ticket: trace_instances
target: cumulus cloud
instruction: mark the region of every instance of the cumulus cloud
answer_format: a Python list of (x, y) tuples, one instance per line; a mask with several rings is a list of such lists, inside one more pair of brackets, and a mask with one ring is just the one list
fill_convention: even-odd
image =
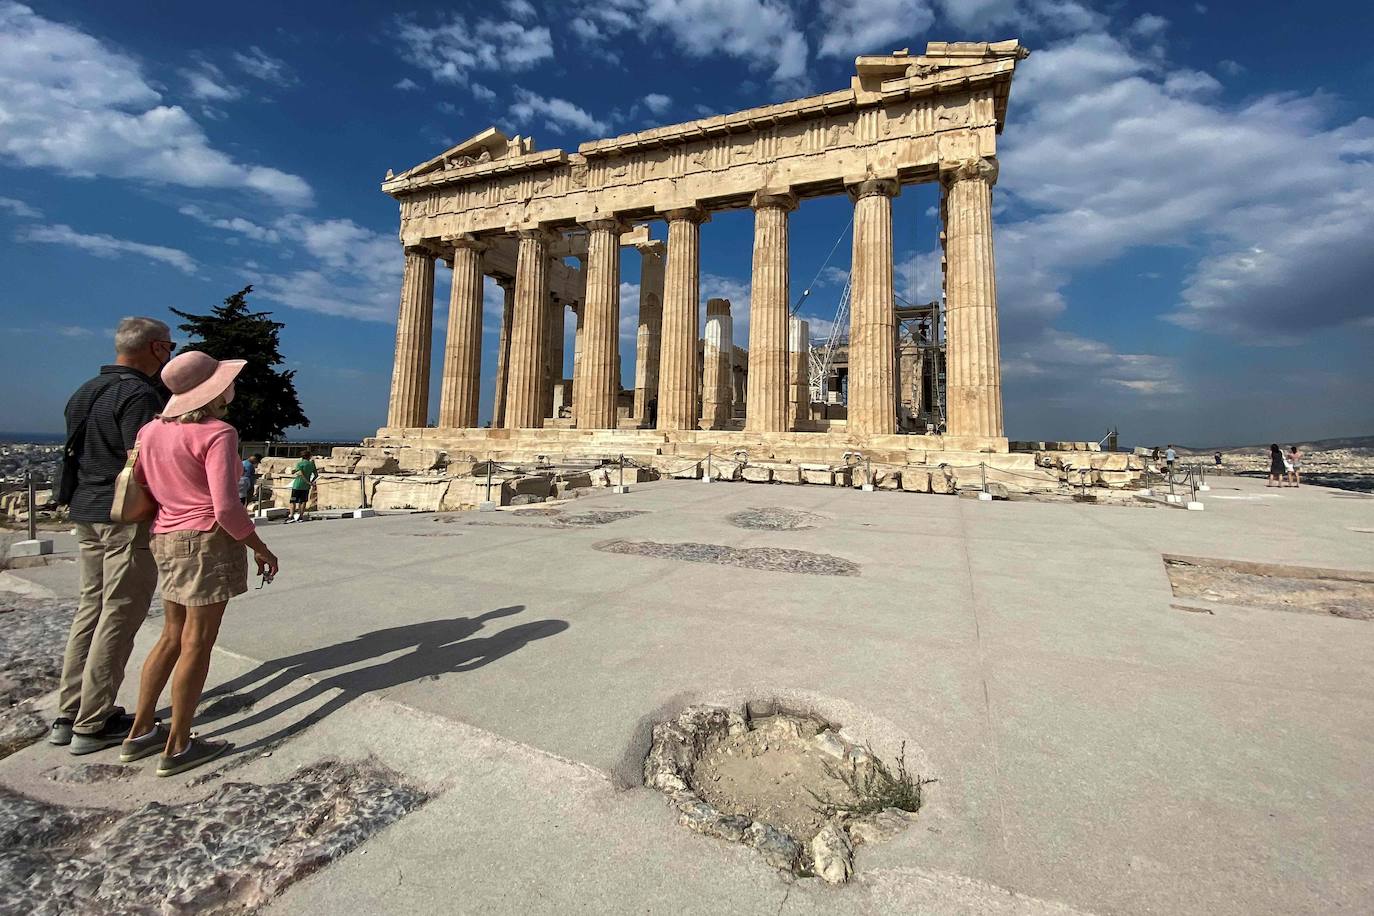
[(474, 71), (493, 70), (499, 71), (528, 69), (553, 57), (551, 34), (546, 26), (533, 26), (514, 20), (479, 19), (473, 24), (459, 14), (443, 24), (430, 28), (409, 20), (401, 21), (396, 31), (406, 58), (428, 72), (436, 82), (461, 83)]
[(183, 69), (181, 73), (187, 84), (187, 91), (191, 97), (200, 101), (213, 102), (223, 102), (238, 99), (242, 94), (242, 90), (230, 83), (220, 69), (209, 61), (201, 60), (194, 69)]
[(497, 97), (497, 93), (493, 90), (479, 83), (474, 82), (469, 85), (470, 92), (477, 101), (489, 102), (494, 101)]
[(275, 229), (257, 224), (242, 217), (216, 217), (195, 205), (186, 205), (179, 209), (180, 213), (208, 226), (241, 235), (256, 241), (274, 243), (280, 242), (280, 235)]
[(257, 46), (251, 46), (247, 53), (237, 52), (233, 54), (234, 61), (242, 71), (253, 78), (279, 86), (289, 86), (299, 81), (286, 62), (270, 55)]
[(0, 1), (0, 157), (22, 166), (53, 169), (70, 175), (124, 178), (191, 187), (254, 190), (292, 207), (310, 203), (312, 191), (304, 179), (273, 168), (242, 163), (213, 147), (199, 124), (180, 107), (163, 104), (161, 94), (145, 79), (137, 62), (79, 30), (41, 17), (24, 5)]
[(822, 0), (820, 7), (820, 38), (818, 53), (820, 57), (850, 58), (862, 54), (878, 54), (890, 52), (901, 42), (908, 42), (922, 35), (932, 24), (935, 18), (927, 0)]
[(315, 260), (309, 267), (285, 273), (269, 273), (255, 278), (255, 284), (265, 296), (288, 306), (331, 315), (375, 321), (394, 321), (404, 262), (402, 251), (393, 234), (375, 232), (346, 219), (312, 220), (296, 214), (280, 219), (274, 228), (283, 235), (298, 241), (304, 253)]
[(28, 226), (20, 230), (16, 237), (20, 241), (26, 242), (55, 244), (83, 251), (97, 257), (111, 259), (126, 255), (135, 255), (169, 265), (187, 274), (195, 274), (197, 269), (195, 260), (187, 253), (178, 249), (120, 239), (106, 234), (88, 234), (79, 232), (64, 224)]
[(655, 115), (661, 115), (672, 105), (672, 98), (667, 95), (659, 93), (648, 93), (642, 100), (645, 106)]
[(515, 101), (510, 110), (510, 116), (522, 125), (527, 132), (530, 123), (537, 120), (556, 131), (569, 130), (595, 136), (606, 133), (610, 127), (606, 121), (596, 118), (584, 109), (565, 99), (542, 96), (516, 85), (515, 90)]

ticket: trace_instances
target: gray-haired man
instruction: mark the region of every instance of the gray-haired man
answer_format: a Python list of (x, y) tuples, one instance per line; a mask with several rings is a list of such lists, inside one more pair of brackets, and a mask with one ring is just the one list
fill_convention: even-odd
[(80, 598), (67, 643), (59, 689), (59, 709), (48, 739), (55, 745), (70, 745), (72, 754), (85, 754), (118, 744), (127, 736), (132, 721), (114, 703), (137, 632), (146, 617), (157, 579), (156, 565), (149, 550), (149, 523), (129, 525), (111, 523), (114, 483), (141, 428), (159, 412), (167, 399), (156, 377), (176, 349), (165, 322), (137, 317), (122, 319), (115, 333), (116, 361), (77, 389), (66, 406), (68, 461), (74, 463), (75, 478), (64, 471), (63, 478), (75, 485), (58, 497), (67, 504), (79, 541)]

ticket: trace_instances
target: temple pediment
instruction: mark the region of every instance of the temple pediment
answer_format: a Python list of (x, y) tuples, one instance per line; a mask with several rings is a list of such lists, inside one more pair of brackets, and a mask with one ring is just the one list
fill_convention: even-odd
[(397, 175), (388, 170), (387, 178), (413, 178), (436, 172), (459, 170), (526, 155), (535, 151), (533, 138), (518, 136), (509, 139), (494, 125), (459, 143), (433, 158)]

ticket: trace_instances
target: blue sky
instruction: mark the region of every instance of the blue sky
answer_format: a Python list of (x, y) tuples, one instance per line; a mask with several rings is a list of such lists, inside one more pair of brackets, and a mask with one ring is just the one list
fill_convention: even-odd
[[(1014, 438), (1099, 438), (1114, 423), (1127, 441), (1229, 443), (1374, 433), (1374, 105), (1374, 62), (1363, 45), (1374, 26), (1371, 4), (1210, 3), (1091, 3), (1066, 0), (634, 0), (452, 3), (409, 7), (354, 3), (237, 4), (233, 6), (0, 2), (0, 321), (7, 357), (0, 361), (0, 430), (56, 432), (68, 393), (110, 356), (110, 330), (123, 314), (167, 316), (170, 307), (203, 311), (248, 282), (257, 287), (252, 302), (286, 322), (282, 349), (297, 378), (313, 436), (353, 438), (372, 433), (384, 421), (402, 257), (396, 238), (397, 206), (377, 189), (386, 169), (405, 169), (492, 124), (549, 148), (847, 86), (854, 56), (944, 40), (1019, 39), (1034, 52), (1016, 73), (995, 196), (1007, 434)], [(845, 199), (807, 200), (792, 219), (793, 298), (819, 274), (802, 312), (821, 330), (833, 314), (850, 256), (846, 237), (826, 271), (818, 271), (850, 219)], [(719, 213), (702, 231), (703, 295), (732, 299), (737, 343), (745, 342), (752, 224), (748, 212)], [(908, 186), (894, 204), (898, 292), (914, 301), (938, 290), (934, 188)], [(623, 366), (631, 384), (638, 256), (627, 250), (622, 268)], [(489, 416), (498, 318), (489, 284), (482, 417)], [(433, 411), (449, 278), (438, 270)]]

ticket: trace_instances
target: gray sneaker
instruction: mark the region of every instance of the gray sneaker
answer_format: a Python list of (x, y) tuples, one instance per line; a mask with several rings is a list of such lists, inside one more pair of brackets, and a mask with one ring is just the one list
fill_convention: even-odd
[(129, 763), (142, 759), (165, 749), (169, 735), (168, 731), (160, 721), (155, 721), (154, 727), (146, 734), (140, 737), (125, 739), (121, 746), (120, 763)]
[(74, 723), (72, 719), (63, 717), (54, 720), (50, 729), (48, 740), (50, 744), (58, 746), (66, 746), (71, 743), (73, 735), (72, 727)]
[(233, 746), (227, 741), (208, 741), (192, 736), (185, 750), (179, 754), (174, 755), (162, 754), (156, 773), (159, 777), (172, 776), (192, 769), (219, 757)]
[(132, 717), (117, 707), (107, 718), (103, 727), (99, 732), (92, 734), (73, 733), (68, 753), (78, 756), (97, 752), (121, 744), (132, 727)]

